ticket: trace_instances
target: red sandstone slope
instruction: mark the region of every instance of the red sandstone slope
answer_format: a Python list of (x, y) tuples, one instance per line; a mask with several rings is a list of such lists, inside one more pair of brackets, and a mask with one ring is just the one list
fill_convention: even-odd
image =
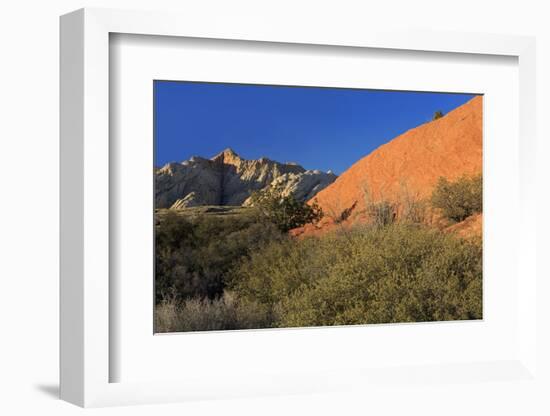
[(398, 200), (405, 192), (409, 197), (422, 198), (430, 196), (439, 176), (453, 180), (463, 175), (480, 173), (482, 169), (482, 97), (478, 96), (443, 117), (410, 130), (377, 149), (354, 164), (333, 183), (317, 194), (314, 198), (325, 212), (333, 217), (356, 204), (353, 211), (360, 212), (365, 206), (366, 189), (371, 200)]
[(475, 214), (458, 223), (450, 226), (444, 229), (444, 232), (451, 233), (455, 233), (462, 237), (478, 237), (482, 236), (483, 217), (482, 214)]

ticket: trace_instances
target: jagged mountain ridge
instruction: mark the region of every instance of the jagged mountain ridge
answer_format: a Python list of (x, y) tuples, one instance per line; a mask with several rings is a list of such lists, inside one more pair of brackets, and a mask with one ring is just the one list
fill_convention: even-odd
[(269, 188), (275, 189), (284, 196), (291, 195), (300, 200), (305, 201), (310, 199), (336, 179), (336, 175), (330, 172), (322, 172), (318, 170), (306, 170), (299, 165), (292, 163), (282, 163), (265, 158), (254, 160), (247, 160), (242, 158), (231, 149), (226, 149), (210, 159), (195, 156), (180, 163), (169, 163), (155, 171), (155, 207), (176, 209), (195, 206), (208, 205), (248, 205), (250, 196), (253, 191)]

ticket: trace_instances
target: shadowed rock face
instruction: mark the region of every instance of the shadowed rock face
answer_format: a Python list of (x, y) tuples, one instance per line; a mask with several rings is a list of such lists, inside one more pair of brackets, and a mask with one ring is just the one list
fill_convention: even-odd
[(291, 163), (281, 163), (264, 158), (256, 160), (244, 160), (231, 149), (227, 149), (210, 159), (195, 157), (180, 163), (170, 163), (156, 170), (155, 187), (155, 208), (181, 208), (204, 205), (247, 205), (247, 200), (253, 191), (271, 187), (278, 190), (284, 195), (292, 195), (303, 201), (310, 199), (318, 192), (336, 179), (336, 175), (319, 171), (307, 171), (301, 166)]

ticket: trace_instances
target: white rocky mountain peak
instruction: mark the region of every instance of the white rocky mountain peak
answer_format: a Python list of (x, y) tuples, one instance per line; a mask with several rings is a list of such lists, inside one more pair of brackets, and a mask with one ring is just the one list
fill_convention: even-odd
[(306, 170), (296, 163), (282, 163), (271, 160), (265, 157), (255, 160), (248, 160), (241, 158), (232, 148), (227, 148), (210, 159), (196, 156), (180, 163), (170, 163), (156, 170), (155, 187), (155, 207), (160, 208), (182, 208), (203, 205), (245, 205), (249, 203), (248, 199), (253, 191), (269, 188), (277, 189), (283, 195), (292, 195), (296, 198), (303, 201), (311, 199), (315, 194), (333, 182), (337, 177), (331, 172), (323, 172), (316, 170)]
[(219, 161), (242, 160), (242, 158), (231, 148), (227, 148), (210, 159), (214, 161)]

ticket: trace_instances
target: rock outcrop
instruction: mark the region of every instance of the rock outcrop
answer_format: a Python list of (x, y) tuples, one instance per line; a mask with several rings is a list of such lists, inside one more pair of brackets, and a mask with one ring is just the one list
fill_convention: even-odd
[(365, 209), (366, 200), (398, 200), (404, 196), (419, 199), (429, 197), (439, 177), (444, 177), (452, 181), (463, 175), (473, 175), (482, 172), (482, 97), (478, 96), (443, 117), (410, 130), (392, 140), (358, 161), (342, 174), (335, 182), (318, 193), (314, 198), (324, 211), (340, 213), (355, 204), (354, 211), (359, 212)]
[(281, 163), (265, 158), (261, 158), (257, 160), (247, 160), (242, 158), (231, 149), (227, 149), (210, 159), (195, 157), (180, 163), (170, 163), (156, 170), (155, 189), (155, 208), (170, 208), (179, 209), (189, 207), (205, 205), (229, 205), (234, 206), (250, 204), (249, 197), (253, 191), (270, 188), (275, 189), (283, 195), (292, 195), (296, 198), (303, 201), (310, 199), (336, 179), (336, 175), (315, 170), (306, 170), (302, 167), (294, 163)]
[[(482, 172), (482, 97), (478, 96), (442, 117), (412, 129), (388, 142), (358, 161), (338, 177), (336, 181), (318, 193), (310, 202), (315, 200), (328, 218), (316, 225), (310, 224), (291, 231), (291, 235), (303, 237), (310, 235), (322, 235), (337, 225), (341, 227), (352, 222), (368, 220), (365, 214), (366, 204), (383, 200), (400, 203), (404, 201), (419, 200), (429, 197), (439, 178), (444, 177), (451, 181), (463, 175), (474, 175)], [(475, 224), (465, 228), (480, 228), (481, 220), (476, 218)], [(340, 221), (345, 212), (346, 220)]]
[(460, 236), (465, 238), (474, 237), (482, 237), (482, 232), (483, 216), (480, 212), (479, 214), (475, 214), (467, 218), (463, 221), (459, 223), (450, 226), (444, 229), (444, 232), (451, 233), (455, 233)]
[[(337, 178), (332, 172), (324, 172), (317, 170), (308, 170), (300, 173), (285, 173), (275, 178), (266, 188), (283, 196), (291, 195), (296, 199), (300, 201), (306, 201), (311, 199), (320, 191), (328, 186)], [(251, 204), (250, 198), (244, 201), (243, 205), (248, 206)]]

